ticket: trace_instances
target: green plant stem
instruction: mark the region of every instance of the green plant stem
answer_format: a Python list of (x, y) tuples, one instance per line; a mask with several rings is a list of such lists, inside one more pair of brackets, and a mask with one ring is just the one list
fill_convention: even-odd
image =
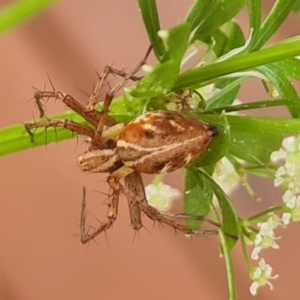
[[(272, 107), (283, 106), (287, 106), (289, 103), (289, 101), (284, 99), (278, 99), (274, 100), (265, 100), (236, 105), (228, 106), (221, 107), (212, 109), (211, 112), (217, 113), (221, 113), (222, 111), (226, 111), (227, 113), (231, 112), (235, 112), (247, 110), (259, 109)], [(206, 111), (207, 114), (211, 111)], [(296, 100), (300, 101), (300, 98)]]
[(285, 205), (282, 205), (278, 206), (272, 207), (262, 212), (251, 217), (246, 220), (248, 223), (252, 223), (261, 221), (262, 217), (264, 217), (270, 213), (277, 212), (282, 212), (285, 207)]
[[(228, 292), (229, 300), (235, 300), (236, 298), (235, 280), (232, 262), (230, 255), (230, 253), (228, 250), (226, 239), (224, 234), (222, 230), (218, 229), (221, 243), (222, 251), (222, 253), (224, 257), (226, 269), (227, 277), (228, 288)], [(212, 204), (211, 214), (212, 212), (213, 218), (215, 221), (220, 222), (218, 215), (214, 206)]]
[(246, 265), (249, 272), (249, 274), (252, 267), (248, 254), (247, 247), (245, 240), (245, 239), (244, 235), (241, 235), (240, 241), (241, 243), (243, 255), (246, 262)]

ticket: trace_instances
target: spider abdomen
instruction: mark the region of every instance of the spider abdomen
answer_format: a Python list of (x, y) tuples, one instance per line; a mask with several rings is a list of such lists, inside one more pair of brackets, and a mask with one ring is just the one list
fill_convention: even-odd
[(143, 115), (133, 120), (123, 129), (117, 142), (117, 152), (123, 163), (139, 172), (152, 174), (172, 172), (187, 165), (201, 154), (206, 149), (213, 137), (217, 135), (217, 129), (199, 120), (173, 112), (155, 111)]

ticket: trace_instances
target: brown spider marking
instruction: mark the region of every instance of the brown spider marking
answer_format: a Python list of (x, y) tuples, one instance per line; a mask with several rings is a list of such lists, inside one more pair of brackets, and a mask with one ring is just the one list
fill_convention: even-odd
[[(39, 101), (43, 99), (59, 99), (75, 112), (85, 119), (91, 125), (84, 125), (68, 120), (49, 120), (25, 125), (26, 130), (32, 135), (32, 130), (39, 128), (64, 128), (77, 134), (87, 136), (91, 139), (88, 150), (81, 154), (78, 159), (80, 168), (85, 172), (92, 173), (110, 173), (107, 180), (109, 188), (107, 220), (92, 232), (86, 229), (86, 201), (84, 196), (82, 201), (80, 222), (81, 238), (81, 243), (86, 243), (111, 227), (117, 218), (119, 198), (121, 193), (127, 197), (130, 217), (132, 228), (136, 231), (143, 227), (141, 216), (142, 211), (153, 221), (170, 226), (176, 230), (188, 234), (216, 234), (217, 230), (195, 231), (184, 225), (179, 224), (178, 220), (184, 219), (182, 216), (162, 213), (147, 203), (141, 172), (153, 174), (171, 172), (179, 168), (184, 167), (199, 156), (207, 147), (217, 132), (217, 128), (196, 119), (172, 112), (158, 111), (145, 114), (135, 119), (126, 125), (120, 124), (108, 116), (109, 108), (116, 92), (123, 87), (128, 79), (138, 79), (135, 75), (146, 61), (151, 49), (149, 48), (144, 58), (130, 73), (118, 72), (110, 67), (106, 67), (100, 76), (91, 97), (89, 98), (87, 106), (82, 105), (70, 95), (57, 90), (56, 91), (51, 81), (52, 91), (40, 91), (36, 89), (34, 97)], [(111, 73), (123, 76), (123, 80), (106, 94), (101, 112), (95, 110), (95, 106), (98, 101), (100, 91), (107, 77)], [(125, 182), (125, 187), (119, 182), (123, 177)]]

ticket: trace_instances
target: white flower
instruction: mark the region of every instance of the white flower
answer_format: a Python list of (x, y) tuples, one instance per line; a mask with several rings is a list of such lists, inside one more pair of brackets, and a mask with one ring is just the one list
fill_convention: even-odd
[(154, 183), (149, 185), (145, 187), (146, 197), (149, 205), (153, 206), (153, 207), (162, 212), (164, 212), (169, 211), (172, 205), (174, 200), (178, 198), (181, 194), (179, 190), (163, 183), (164, 182), (157, 182), (159, 183)]
[(284, 149), (279, 149), (279, 151), (275, 151), (271, 154), (271, 158), (270, 156), (272, 162), (276, 162), (280, 160), (285, 160), (286, 158), (286, 151), (282, 150)]
[(291, 213), (286, 212), (282, 214), (282, 221), (285, 226), (289, 224), (291, 219)]
[(272, 271), (273, 271), (272, 267), (268, 264), (266, 264), (264, 259), (260, 259), (260, 260), (257, 267), (251, 272), (251, 278), (253, 282), (250, 287), (250, 292), (253, 296), (257, 294), (257, 289), (261, 286), (268, 284), (271, 290), (273, 290), (273, 286), (270, 282), (269, 279), (274, 279), (278, 277), (278, 275), (273, 275), (272, 277)]
[(218, 90), (215, 86), (214, 84), (210, 84), (200, 88), (197, 90), (206, 101), (208, 99), (212, 96), (214, 92), (218, 91)]
[(225, 157), (223, 157), (219, 162), (216, 167), (212, 177), (216, 182), (222, 188), (224, 192), (228, 195), (235, 191), (238, 187), (242, 181), (240, 176), (239, 175), (236, 171), (234, 167), (229, 160)]
[(287, 190), (284, 194), (282, 198), (284, 203), (285, 203), (287, 209), (288, 210), (284, 212), (282, 216), (282, 221), (284, 225), (286, 225), (290, 223), (290, 221), (291, 219), (294, 223), (295, 222), (300, 220), (300, 195), (296, 196), (289, 190)]
[(278, 249), (279, 245), (275, 242), (276, 239), (275, 234), (273, 229), (278, 225), (278, 222), (273, 222), (273, 217), (269, 217), (267, 221), (268, 222), (263, 222), (258, 224), (259, 229), (259, 233), (257, 234), (256, 234), (254, 242), (255, 246), (251, 254), (251, 258), (257, 261), (259, 257), (259, 253), (260, 253), (262, 249), (265, 249), (270, 247), (274, 249)]
[(283, 148), (287, 151), (290, 152), (294, 152), (296, 149), (296, 138), (295, 136), (292, 136), (288, 137), (284, 139), (283, 139), (282, 144)]
[(300, 193), (300, 136), (296, 137), (294, 136), (283, 139), (282, 144), (282, 148), (276, 151), (271, 154), (271, 161), (275, 162), (282, 161), (282, 165), (278, 168), (275, 174), (274, 186), (281, 186), (285, 189), (288, 189), (292, 191), (294, 195), (295, 195)]
[(294, 208), (295, 206), (296, 200), (296, 196), (289, 190), (287, 190), (282, 197), (283, 201), (286, 205), (286, 206), (290, 208)]

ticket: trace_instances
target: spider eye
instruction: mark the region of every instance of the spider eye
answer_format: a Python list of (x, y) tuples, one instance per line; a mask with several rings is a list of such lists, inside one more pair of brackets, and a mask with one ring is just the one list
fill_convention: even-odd
[(107, 140), (105, 143), (104, 143), (101, 145), (100, 150), (109, 149), (115, 149), (116, 147), (116, 142), (112, 139)]

